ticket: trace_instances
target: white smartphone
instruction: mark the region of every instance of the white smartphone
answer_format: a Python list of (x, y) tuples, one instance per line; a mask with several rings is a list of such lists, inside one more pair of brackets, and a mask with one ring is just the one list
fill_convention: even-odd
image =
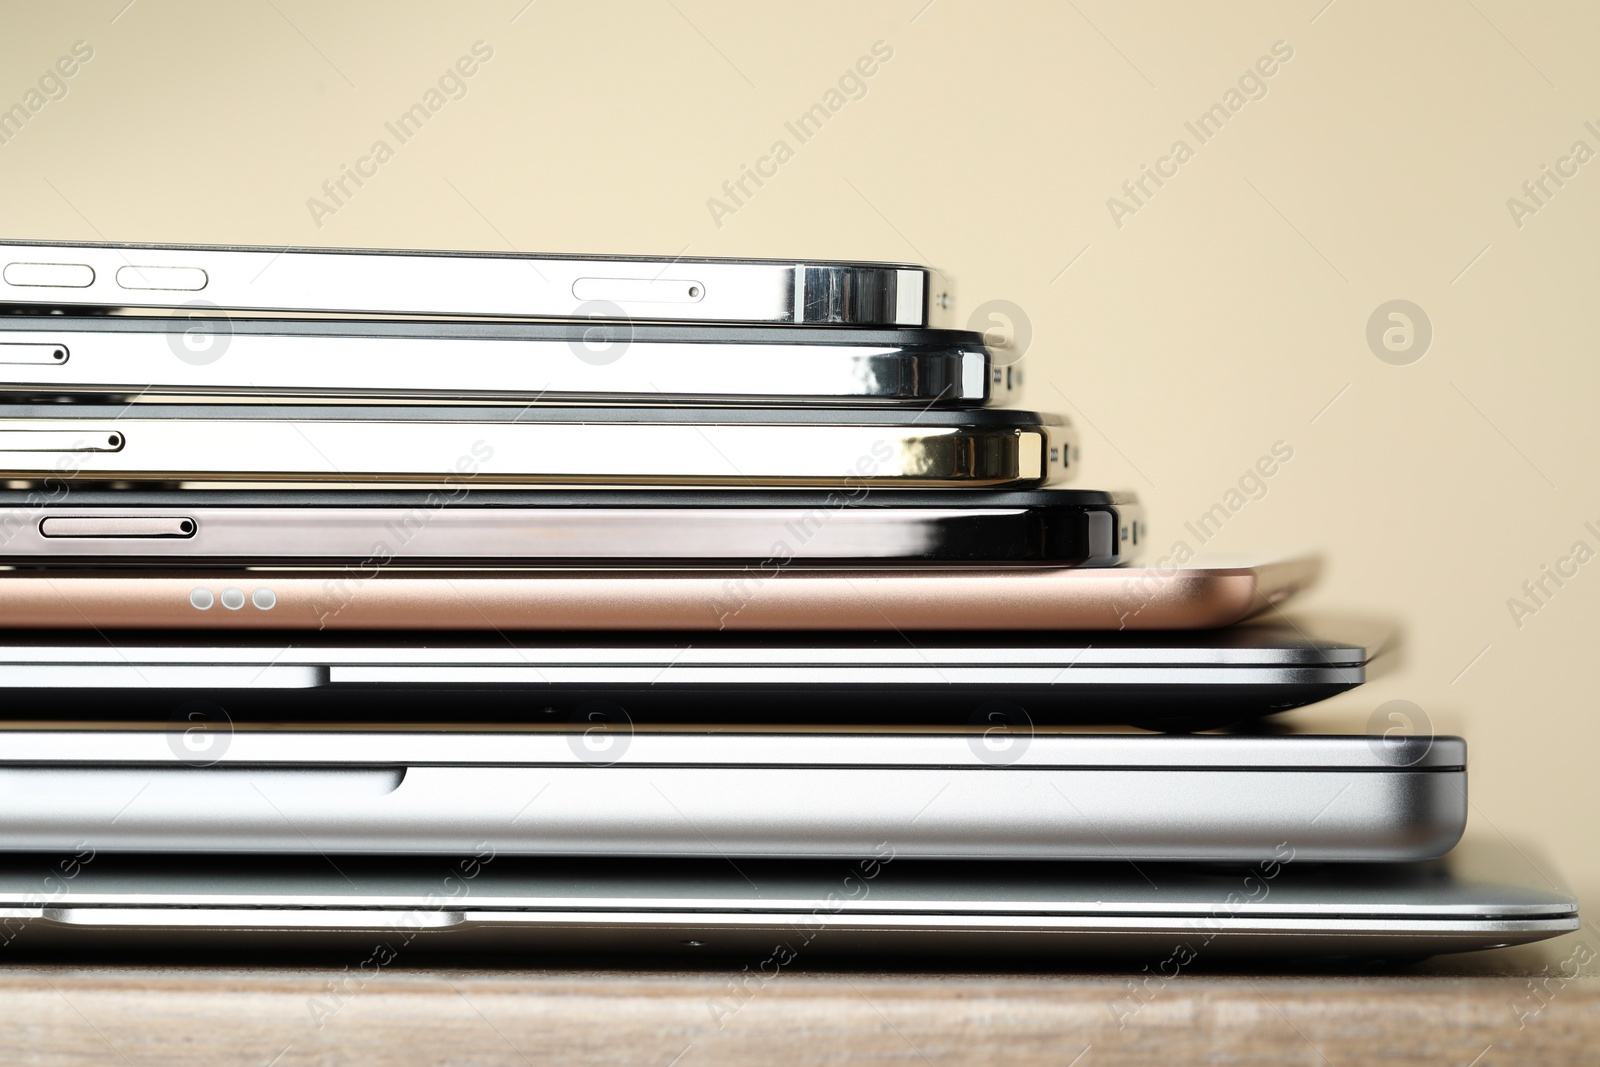
[(210, 308), (256, 312), (421, 315), (916, 327), (929, 325), (929, 310), (950, 306), (948, 289), (932, 284), (929, 269), (905, 264), (465, 252), (0, 241), (0, 303), (49, 308)]

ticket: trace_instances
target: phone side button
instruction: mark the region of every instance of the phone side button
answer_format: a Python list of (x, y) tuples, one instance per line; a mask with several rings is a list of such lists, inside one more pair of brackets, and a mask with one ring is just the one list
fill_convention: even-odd
[(125, 290), (197, 291), (205, 288), (208, 283), (208, 275), (203, 269), (190, 267), (147, 266), (130, 265), (119, 268), (115, 276), (118, 285)]
[(7, 285), (23, 287), (51, 287), (84, 288), (92, 285), (95, 279), (95, 273), (92, 267), (86, 264), (42, 263), (15, 262), (7, 264), (1, 276)]
[(0, 429), (0, 452), (118, 452), (124, 447), (125, 439), (122, 432), (100, 428), (82, 430), (50, 430)]

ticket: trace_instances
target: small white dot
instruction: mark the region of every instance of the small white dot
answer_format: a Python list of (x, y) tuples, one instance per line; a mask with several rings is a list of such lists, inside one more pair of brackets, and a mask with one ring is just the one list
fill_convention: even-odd
[(262, 587), (254, 590), (251, 597), (252, 602), (256, 608), (264, 611), (273, 609), (277, 601), (276, 595), (270, 588)]
[(227, 587), (221, 594), (220, 598), (224, 607), (230, 610), (239, 610), (244, 606), (246, 598), (244, 592), (236, 587)]
[(189, 594), (189, 600), (192, 606), (199, 610), (207, 610), (213, 606), (215, 598), (209, 589), (202, 587), (197, 587)]

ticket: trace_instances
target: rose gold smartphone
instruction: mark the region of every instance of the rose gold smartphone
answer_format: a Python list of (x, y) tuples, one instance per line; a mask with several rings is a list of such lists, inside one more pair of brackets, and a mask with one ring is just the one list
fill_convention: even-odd
[(739, 569), (542, 570), (481, 568), (463, 572), (400, 568), (375, 558), (359, 565), (320, 570), (259, 568), (112, 572), (46, 568), (0, 572), (0, 628), (530, 631), (534, 630), (721, 631), (1171, 630), (1222, 627), (1266, 610), (1310, 583), (1319, 568), (1308, 558), (1238, 564), (1089, 568), (801, 569), (777, 558)]

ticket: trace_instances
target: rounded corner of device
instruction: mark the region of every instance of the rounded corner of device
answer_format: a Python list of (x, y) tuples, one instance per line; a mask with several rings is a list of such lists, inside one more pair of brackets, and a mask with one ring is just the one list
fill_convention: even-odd
[(1468, 801), (1464, 782), (1465, 772), (1430, 775), (1440, 780), (1433, 783), (1428, 795), (1417, 798), (1418, 803), (1404, 824), (1404, 831), (1395, 843), (1396, 859), (1410, 861), (1436, 860), (1445, 857), (1461, 842), (1465, 832), (1468, 816)]

